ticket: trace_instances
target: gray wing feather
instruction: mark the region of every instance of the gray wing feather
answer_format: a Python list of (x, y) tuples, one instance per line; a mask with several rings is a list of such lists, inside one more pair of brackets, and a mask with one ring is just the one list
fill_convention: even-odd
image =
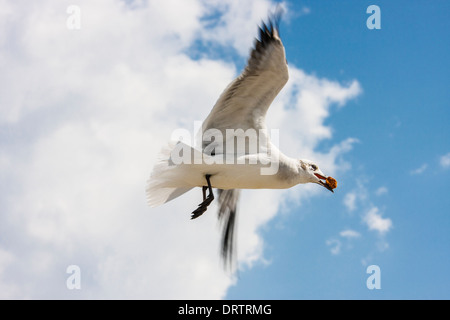
[(236, 228), (237, 206), (239, 198), (240, 193), (240, 189), (232, 189), (226, 190), (218, 189), (219, 199), (219, 206), (218, 217), (223, 229), (222, 233), (221, 248), (221, 254), (223, 262), (226, 267), (232, 267), (235, 253), (235, 234)]
[(280, 13), (269, 19), (268, 25), (264, 24), (259, 28), (259, 39), (255, 39), (255, 44), (245, 69), (224, 91), (219, 98), (203, 125), (203, 131), (213, 128), (221, 130), (230, 129), (241, 129), (246, 130), (250, 128), (258, 129), (265, 128), (265, 115), (270, 105), (279, 92), (287, 82), (289, 77), (285, 54), (285, 50), (278, 32), (278, 21), (280, 18)]

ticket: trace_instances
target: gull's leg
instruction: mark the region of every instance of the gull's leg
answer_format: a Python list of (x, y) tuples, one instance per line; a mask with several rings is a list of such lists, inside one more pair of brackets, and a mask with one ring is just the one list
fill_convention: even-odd
[(209, 188), (207, 186), (203, 186), (202, 188), (203, 200), (204, 202), (206, 199), (206, 190)]
[[(211, 175), (205, 175), (206, 180), (208, 185), (207, 187), (205, 186), (202, 187), (203, 197), (203, 201), (198, 207), (195, 211), (192, 212), (191, 220), (197, 218), (203, 214), (207, 209), (207, 208), (214, 199), (213, 191), (211, 186), (210, 179)], [(206, 195), (206, 189), (208, 189), (209, 193), (207, 197), (205, 197)]]

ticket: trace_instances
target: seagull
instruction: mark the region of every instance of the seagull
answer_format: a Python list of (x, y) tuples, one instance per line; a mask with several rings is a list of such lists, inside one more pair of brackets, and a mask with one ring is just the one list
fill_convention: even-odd
[[(198, 219), (215, 199), (213, 189), (218, 189), (218, 218), (222, 225), (221, 255), (225, 265), (231, 265), (235, 252), (235, 230), (240, 189), (283, 189), (290, 188), (298, 184), (315, 183), (333, 192), (337, 185), (334, 178), (325, 175), (312, 160), (290, 158), (282, 153), (271, 140), (265, 122), (265, 116), (270, 105), (287, 82), (289, 77), (285, 49), (279, 34), (279, 24), (282, 12), (278, 10), (268, 17), (268, 21), (259, 27), (259, 36), (255, 41), (246, 66), (242, 73), (226, 87), (202, 125), (200, 132), (201, 147), (192, 147), (183, 141), (171, 141), (161, 152), (157, 163), (154, 167), (147, 184), (146, 192), (148, 204), (152, 207), (159, 206), (180, 196), (193, 188), (201, 187), (203, 200), (191, 214), (191, 219)], [(236, 146), (235, 141), (244, 141), (244, 145)]]

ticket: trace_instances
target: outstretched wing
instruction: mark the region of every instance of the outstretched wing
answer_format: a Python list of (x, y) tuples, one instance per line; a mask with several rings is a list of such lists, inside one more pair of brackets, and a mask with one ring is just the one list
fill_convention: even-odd
[[(205, 142), (211, 141), (205, 132), (210, 129), (220, 130), (223, 137), (227, 136), (226, 129), (241, 129), (245, 131), (249, 129), (265, 129), (265, 116), (269, 107), (289, 78), (284, 46), (279, 36), (278, 25), (281, 14), (279, 10), (267, 23), (262, 25), (259, 30), (259, 39), (256, 40), (246, 67), (242, 73), (224, 90), (202, 126), (204, 149), (206, 145)], [(237, 206), (239, 198), (240, 190), (236, 189), (224, 190), (219, 189), (219, 209), (218, 216), (223, 228), (222, 234), (221, 253), (225, 267), (233, 267), (233, 261), (235, 249), (235, 235), (237, 212)], [(226, 144), (217, 143), (214, 139), (214, 153), (227, 153), (223, 148)]]
[(240, 76), (237, 77), (224, 91), (219, 98), (203, 125), (203, 131), (210, 129), (217, 129), (224, 132), (227, 129), (241, 129), (245, 130), (252, 128), (257, 130), (265, 128), (265, 115), (270, 105), (274, 99), (287, 82), (289, 77), (285, 54), (285, 50), (279, 35), (278, 28), (280, 13), (278, 13), (266, 24), (263, 23), (259, 30), (259, 39), (256, 40), (246, 67)]

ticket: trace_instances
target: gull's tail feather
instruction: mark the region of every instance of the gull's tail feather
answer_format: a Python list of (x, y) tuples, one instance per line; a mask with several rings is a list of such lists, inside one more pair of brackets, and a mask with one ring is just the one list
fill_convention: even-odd
[(149, 184), (146, 189), (147, 195), (147, 202), (150, 207), (155, 207), (161, 205), (170, 201), (178, 197), (192, 189), (192, 187), (178, 188), (162, 188), (156, 185)]
[(235, 257), (235, 233), (236, 227), (237, 205), (239, 199), (240, 189), (234, 189), (226, 190), (218, 189), (219, 197), (219, 209), (218, 216), (219, 220), (223, 226), (221, 249), (221, 254), (225, 268), (233, 268), (233, 260)]
[[(177, 143), (171, 142), (161, 150), (156, 164), (154, 167), (150, 177), (147, 182), (146, 193), (147, 202), (149, 206), (154, 207), (161, 205), (180, 196), (193, 188), (193, 186), (188, 185), (184, 180), (180, 179), (180, 166), (173, 163), (172, 154), (175, 148), (180, 146), (181, 141)], [(193, 148), (183, 144), (183, 148), (194, 150)]]

